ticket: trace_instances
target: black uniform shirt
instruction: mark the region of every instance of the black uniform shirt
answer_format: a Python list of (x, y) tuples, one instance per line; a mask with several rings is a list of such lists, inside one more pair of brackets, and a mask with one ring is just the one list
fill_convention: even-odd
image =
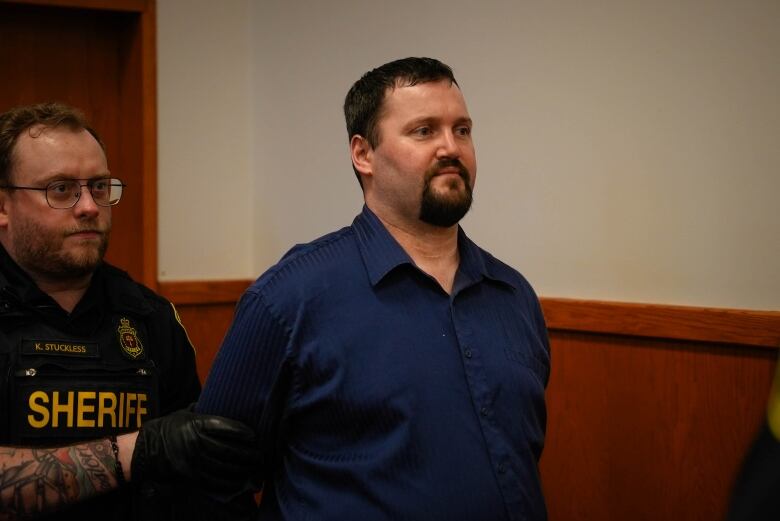
[[(96, 271), (87, 292), (71, 313), (66, 312), (51, 297), (40, 290), (0, 246), (0, 445), (35, 446), (58, 446), (137, 429), (144, 421), (185, 407), (197, 399), (200, 387), (196, 371), (194, 350), (172, 304), (147, 288), (132, 281), (126, 273), (104, 262)], [(146, 486), (142, 495), (136, 485), (83, 503), (70, 510), (67, 516), (81, 519), (150, 519), (157, 507)]]

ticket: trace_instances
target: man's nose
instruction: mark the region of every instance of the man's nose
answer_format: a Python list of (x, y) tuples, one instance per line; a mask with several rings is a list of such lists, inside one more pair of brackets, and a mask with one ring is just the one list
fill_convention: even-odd
[(74, 207), (74, 211), (78, 217), (93, 217), (98, 215), (99, 211), (99, 206), (94, 202), (89, 185), (84, 184), (80, 186), (81, 191), (80, 196)]
[(437, 157), (442, 158), (446, 157), (449, 158), (460, 158), (460, 149), (455, 135), (450, 129), (441, 134), (439, 145), (437, 152)]

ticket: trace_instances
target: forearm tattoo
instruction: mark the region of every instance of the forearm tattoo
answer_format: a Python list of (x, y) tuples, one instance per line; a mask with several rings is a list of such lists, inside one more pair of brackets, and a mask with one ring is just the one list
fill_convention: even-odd
[(26, 519), (41, 513), (61, 510), (68, 505), (111, 490), (117, 487), (114, 457), (109, 440), (98, 440), (91, 442), (53, 449), (13, 448), (0, 448), (0, 521)]

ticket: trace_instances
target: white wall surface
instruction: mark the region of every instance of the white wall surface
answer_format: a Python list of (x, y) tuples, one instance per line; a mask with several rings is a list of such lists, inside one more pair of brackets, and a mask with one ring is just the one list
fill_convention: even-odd
[[(780, 189), (780, 4), (775, 0), (603, 1), (599, 2), (466, 0), (395, 1), (233, 0), (226, 2), (158, 0), (160, 155), (160, 266), (162, 279), (255, 277), (290, 247), (347, 224), (362, 206), (361, 193), (351, 171), (341, 105), (347, 89), (362, 73), (389, 60), (412, 55), (438, 57), (453, 67), (474, 119), (479, 166), (474, 208), (463, 224), (472, 239), (525, 274), (540, 295), (756, 309), (780, 309), (780, 214), (776, 203)], [(178, 183), (191, 184), (195, 198), (176, 197)]]
[(252, 29), (248, 2), (244, 0), (159, 0), (157, 4), (158, 52), (158, 142), (159, 280), (248, 278), (256, 269), (254, 261), (252, 211), (255, 173), (252, 164), (254, 124), (251, 114), (254, 101), (250, 72), (252, 65), (250, 34)]

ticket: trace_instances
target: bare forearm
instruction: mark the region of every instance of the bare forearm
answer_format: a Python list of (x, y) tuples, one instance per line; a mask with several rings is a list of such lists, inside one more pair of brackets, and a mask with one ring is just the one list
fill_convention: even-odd
[[(30, 518), (43, 513), (62, 510), (70, 505), (117, 488), (116, 462), (110, 441), (106, 439), (92, 441), (58, 448), (26, 448), (0, 447), (0, 521)], [(136, 433), (119, 437), (120, 460), (125, 470), (125, 476), (129, 480), (129, 470)]]

